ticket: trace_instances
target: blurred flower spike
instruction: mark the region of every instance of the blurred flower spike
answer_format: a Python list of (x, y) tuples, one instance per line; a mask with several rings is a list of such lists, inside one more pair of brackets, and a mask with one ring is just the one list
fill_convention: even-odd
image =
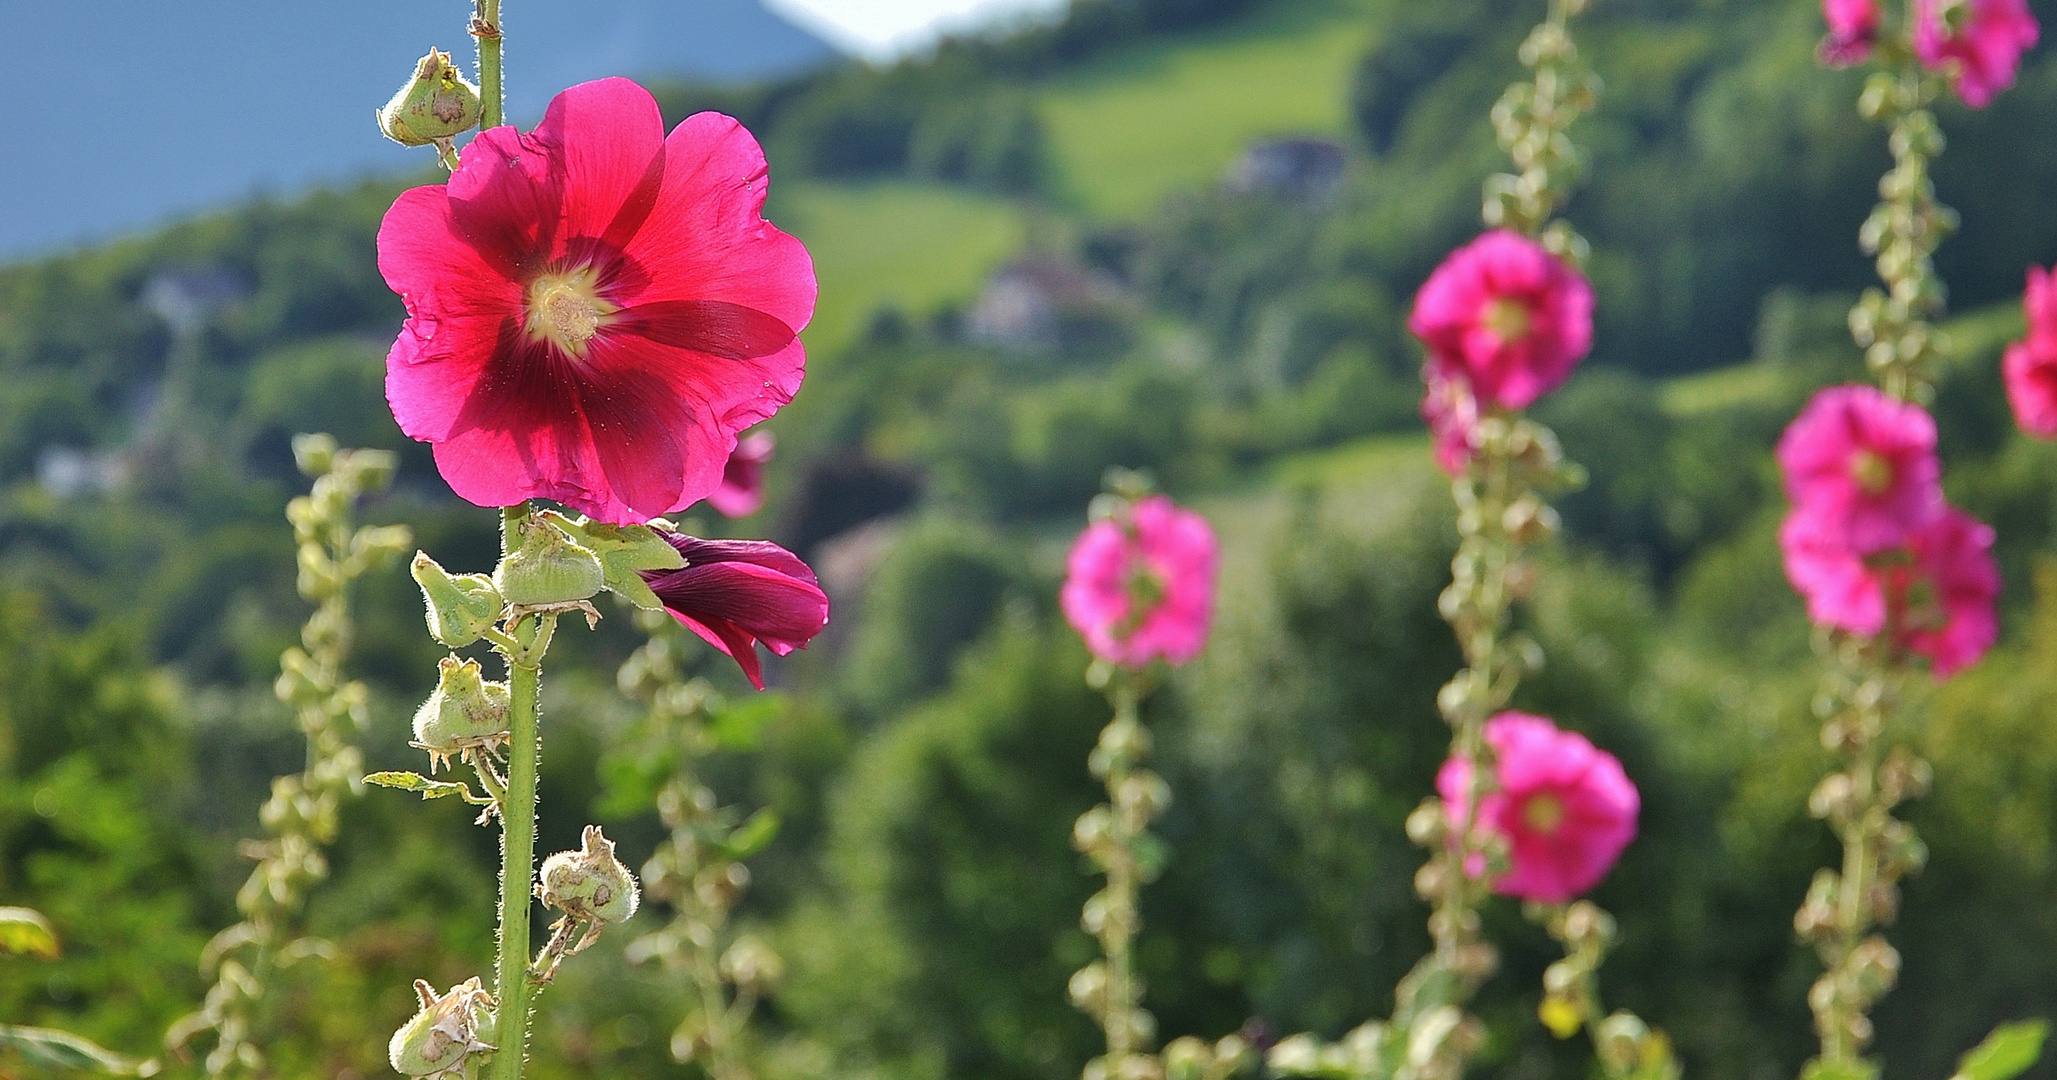
[(1481, 408), (1523, 409), (1562, 383), (1591, 348), (1593, 291), (1581, 271), (1534, 240), (1507, 229), (1491, 230), (1451, 254), (1429, 277), (1418, 293), (1407, 328), (1427, 346), (1431, 396), (1440, 382), (1462, 382)]
[(811, 319), (817, 291), (812, 262), (801, 243), (762, 219), (767, 169), (758, 143), (733, 119), (711, 112), (689, 117), (666, 136), (655, 99), (631, 80), (613, 78), (578, 85), (558, 95), (533, 133), (497, 126), (471, 140), (449, 182), (405, 191), (385, 216), (378, 238), (380, 271), (406, 304), (408, 318), (387, 360), (387, 394), (400, 428), (411, 437), (433, 444), (438, 469), (457, 494), (481, 506), (502, 507), (537, 498), (554, 500), (607, 524), (638, 524), (705, 499), (721, 485), (738, 434), (791, 401), (806, 363), (798, 333)]
[(1934, 422), (1924, 409), (1864, 386), (1841, 386), (1820, 391), (1788, 429), (1776, 451), (1793, 507), (1779, 534), (1787, 578), (1806, 601), (1809, 616), (1816, 624), (1865, 637), (1887, 634), (1894, 645), (1928, 657), (1938, 679), (1974, 663), (1997, 638), (1996, 600), (2001, 580), (1990, 554), (1994, 531), (1945, 502), (1940, 486)]
[(1103, 496), (1095, 502), (1094, 522), (1078, 537), (1070, 552), (1059, 602), (1070, 624), (1083, 636), (1091, 652), (1102, 662), (1139, 669), (1160, 658), (1176, 666), (1194, 659), (1204, 647), (1211, 621), (1218, 552), (1215, 534), (1201, 515), (1178, 508), (1164, 495), (1132, 497)]
[(1877, 0), (1823, 0), (1823, 15), (1829, 31), (1817, 50), (1822, 62), (1832, 67), (1850, 67), (1862, 62), (1870, 56), (1878, 35), (1881, 15)]
[(1912, 38), (1916, 55), (1925, 67), (1948, 74), (1961, 100), (1971, 108), (1983, 108), (2014, 83), (2021, 56), (2039, 40), (2039, 26), (2025, 0), (1916, 0), (1916, 21)]
[(643, 579), (675, 620), (736, 661), (754, 687), (765, 688), (756, 646), (760, 643), (780, 657), (804, 646), (828, 625), (829, 603), (812, 570), (799, 557), (766, 540), (704, 540), (658, 527), (656, 531), (685, 559), (682, 569), (640, 572)]
[[(1511, 711), (1498, 714), (1486, 723), (1483, 736), (1494, 757), (1494, 781), (1479, 803), (1479, 825), (1508, 845), (1509, 871), (1492, 883), (1495, 892), (1535, 903), (1561, 904), (1587, 891), (1602, 879), (1637, 832), (1640, 796), (1617, 759), (1577, 733), (1560, 730), (1547, 718)], [(1452, 826), (1459, 826), (1471, 801), (1474, 783), (1472, 762), (1458, 756), (1444, 762), (1436, 782)], [(1466, 873), (1476, 878), (1486, 872), (1485, 858), (1478, 856), (1467, 865)]]
[(2005, 389), (2016, 420), (2025, 432), (2039, 439), (2057, 438), (2057, 281), (2050, 270), (2030, 266), (2023, 301), (2027, 332), (2025, 339), (2010, 345), (2004, 354), (2002, 368)]

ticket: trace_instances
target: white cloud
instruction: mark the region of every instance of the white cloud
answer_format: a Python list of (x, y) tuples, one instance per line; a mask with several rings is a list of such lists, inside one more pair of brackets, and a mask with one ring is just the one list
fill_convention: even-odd
[(888, 59), (928, 45), (945, 33), (1018, 18), (1051, 15), (1065, 8), (1068, 0), (765, 0), (768, 7), (831, 40), (841, 47), (873, 59)]

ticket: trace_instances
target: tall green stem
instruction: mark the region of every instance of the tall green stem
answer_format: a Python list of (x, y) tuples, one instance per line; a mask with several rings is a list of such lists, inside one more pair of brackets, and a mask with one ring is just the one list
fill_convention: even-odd
[(541, 664), (536, 654), (537, 621), (530, 617), (515, 629), (525, 648), (521, 655), (510, 657), (510, 741), (507, 777), (507, 797), (501, 805), (503, 834), (496, 989), (499, 1002), (499, 1050), (491, 1064), (494, 1080), (520, 1080), (525, 1059), (530, 1007), (529, 963), (539, 747), (537, 706)]
[(489, 130), (503, 124), (502, 55), (502, 39), (499, 14), (500, 0), (477, 0), (477, 8), (471, 31), (477, 40), (481, 103), (480, 130)]

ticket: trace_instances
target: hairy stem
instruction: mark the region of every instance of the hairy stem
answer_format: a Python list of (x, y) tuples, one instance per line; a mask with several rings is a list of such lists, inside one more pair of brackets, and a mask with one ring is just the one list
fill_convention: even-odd
[(503, 124), (502, 53), (502, 36), (500, 26), (500, 0), (477, 0), (476, 13), (470, 30), (477, 40), (481, 103), (480, 130), (489, 130)]
[[(499, 1002), (499, 1050), (491, 1066), (494, 1080), (519, 1080), (525, 1061), (530, 1005), (529, 964), (539, 748), (537, 703), (540, 679), (540, 658), (531, 652), (509, 656), (510, 699), (507, 797), (501, 806), (503, 822), (496, 991)], [(538, 636), (537, 620), (530, 616), (515, 628), (517, 638), (534, 647)]]

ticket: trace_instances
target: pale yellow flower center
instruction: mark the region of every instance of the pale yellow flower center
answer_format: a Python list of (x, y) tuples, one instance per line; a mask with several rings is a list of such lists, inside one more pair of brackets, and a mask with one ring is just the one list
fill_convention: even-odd
[(1528, 306), (1516, 300), (1504, 299), (1495, 299), (1486, 305), (1482, 320), (1484, 326), (1504, 344), (1521, 340), (1529, 335), (1531, 327), (1531, 313)]
[(611, 323), (620, 309), (600, 296), (596, 272), (589, 267), (575, 270), (543, 275), (530, 284), (527, 292), (526, 331), (530, 341), (548, 341), (570, 356), (582, 357), (588, 344), (601, 328)]
[(1547, 834), (1554, 833), (1562, 825), (1566, 815), (1564, 805), (1558, 797), (1550, 794), (1537, 794), (1526, 801), (1522, 808), (1523, 821), (1531, 829), (1539, 833)]
[(1867, 495), (1878, 496), (1886, 492), (1893, 484), (1893, 468), (1891, 462), (1881, 455), (1869, 450), (1860, 450), (1852, 456), (1849, 466), (1851, 477)]

